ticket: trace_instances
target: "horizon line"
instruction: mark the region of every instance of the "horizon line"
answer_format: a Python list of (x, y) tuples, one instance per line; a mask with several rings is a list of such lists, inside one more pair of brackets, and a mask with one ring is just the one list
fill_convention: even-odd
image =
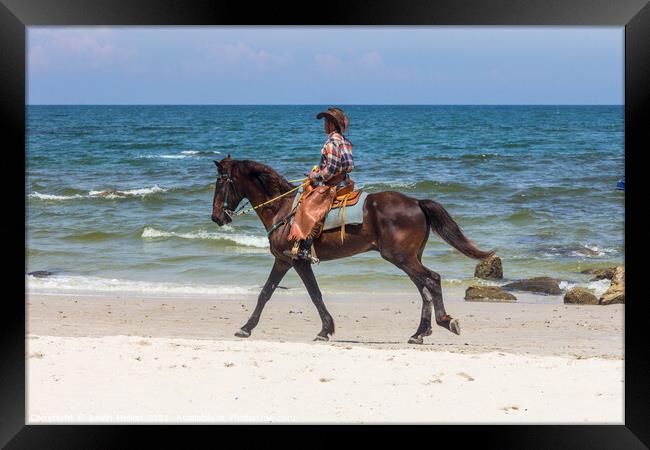
[(26, 103), (25, 106), (325, 106), (329, 105), (352, 106), (624, 106), (624, 103), (436, 103), (335, 103), (89, 103), (85, 104), (63, 103), (38, 103), (30, 104)]

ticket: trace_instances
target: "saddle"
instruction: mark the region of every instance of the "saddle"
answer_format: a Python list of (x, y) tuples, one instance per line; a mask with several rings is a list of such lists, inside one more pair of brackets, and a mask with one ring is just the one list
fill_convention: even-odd
[(326, 185), (312, 187), (311, 185), (307, 185), (294, 204), (295, 214), (287, 240), (294, 241), (318, 238), (323, 230), (323, 225), (328, 212), (332, 209), (341, 208), (342, 221), (341, 230), (341, 239), (343, 243), (345, 235), (345, 207), (357, 205), (362, 190), (354, 190), (354, 181), (347, 179), (345, 183), (330, 186)]

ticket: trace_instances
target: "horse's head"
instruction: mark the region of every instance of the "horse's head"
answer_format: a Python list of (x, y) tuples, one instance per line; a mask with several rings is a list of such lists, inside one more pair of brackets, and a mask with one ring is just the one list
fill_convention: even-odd
[(233, 212), (244, 198), (237, 185), (242, 181), (238, 179), (238, 174), (234, 166), (235, 161), (229, 155), (221, 161), (214, 161), (217, 168), (218, 176), (215, 185), (215, 190), (213, 200), (211, 219), (220, 226), (232, 222), (231, 216)]

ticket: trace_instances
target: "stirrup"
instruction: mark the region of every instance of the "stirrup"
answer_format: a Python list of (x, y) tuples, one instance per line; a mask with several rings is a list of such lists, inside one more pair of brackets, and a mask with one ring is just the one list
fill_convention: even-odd
[(284, 250), (283, 254), (290, 257), (291, 259), (296, 260), (308, 261), (312, 264), (319, 263), (319, 259), (313, 256), (311, 252), (307, 249), (299, 249), (299, 242), (297, 242), (292, 248), (291, 250)]
[(320, 262), (321, 261), (317, 258), (313, 256), (309, 255), (309, 257), (308, 258), (302, 257), (298, 255), (292, 255), (290, 251), (288, 250), (284, 250), (283, 253), (284, 255), (289, 257), (294, 260), (310, 261), (311, 264), (316, 264)]

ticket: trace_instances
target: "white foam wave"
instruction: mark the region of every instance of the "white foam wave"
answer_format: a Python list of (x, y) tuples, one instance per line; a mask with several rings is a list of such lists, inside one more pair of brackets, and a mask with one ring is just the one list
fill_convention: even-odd
[(553, 258), (559, 256), (567, 256), (577, 258), (595, 258), (617, 254), (618, 250), (614, 248), (601, 248), (595, 245), (585, 244), (581, 244), (577, 246), (565, 248), (561, 247), (550, 247), (543, 252), (543, 256)]
[(221, 152), (220, 151), (212, 150), (185, 150), (187, 151), (183, 151), (179, 154), (189, 156), (200, 155), (217, 154), (221, 154)]
[(181, 159), (189, 157), (189, 155), (180, 154), (174, 155), (162, 154), (164, 155), (160, 155), (157, 157), (164, 159)]
[[(407, 182), (385, 181), (375, 181), (377, 182), (368, 183), (369, 186), (380, 186), (385, 187), (391, 189), (393, 188), (398, 189), (407, 189), (414, 188), (417, 184), (414, 182)], [(368, 187), (364, 183), (359, 183), (358, 188)]]
[(567, 281), (561, 281), (559, 284), (560, 289), (567, 291), (575, 287), (579, 287), (588, 289), (592, 291), (596, 297), (600, 297), (611, 285), (611, 281), (608, 279), (603, 279), (585, 283), (574, 283)]
[(50, 200), (57, 201), (70, 200), (84, 198), (98, 198), (115, 199), (140, 196), (143, 197), (147, 195), (165, 192), (168, 190), (155, 185), (153, 187), (145, 188), (138, 188), (127, 190), (108, 189), (102, 190), (92, 190), (86, 195), (82, 195), (78, 194), (65, 196), (66, 195), (59, 195), (45, 194), (34, 191), (29, 197), (44, 200)]
[(595, 254), (597, 256), (604, 256), (609, 254), (613, 254), (617, 253), (617, 250), (613, 248), (601, 248), (595, 245), (583, 244), (584, 247)]
[[(142, 238), (147, 239), (168, 238), (173, 237), (187, 239), (199, 239), (222, 240), (230, 241), (236, 244), (250, 247), (263, 248), (269, 248), (268, 238), (264, 237), (241, 234), (219, 233), (211, 233), (204, 230), (200, 230), (196, 232), (184, 233), (179, 233), (160, 230), (150, 227), (144, 227), (142, 234)], [(227, 231), (233, 229), (224, 227)]]
[(148, 188), (138, 188), (127, 190), (122, 190), (110, 189), (99, 191), (90, 191), (89, 194), (90, 197), (102, 197), (110, 199), (119, 198), (131, 197), (136, 196), (145, 196), (151, 194), (166, 192), (168, 190), (155, 185), (152, 187)]
[(199, 284), (186, 285), (177, 283), (159, 282), (138, 281), (78, 276), (56, 276), (41, 278), (26, 275), (26, 284), (29, 291), (41, 292), (45, 291), (50, 292), (133, 292), (144, 294), (169, 295), (243, 295), (256, 293), (260, 288), (256, 286), (231, 286)]
[(48, 200), (57, 201), (75, 199), (79, 198), (83, 198), (84, 196), (77, 194), (69, 196), (60, 195), (44, 194), (35, 191), (28, 196), (32, 198), (37, 198), (43, 200)]
[(176, 154), (148, 154), (140, 155), (139, 158), (154, 159), (182, 159), (192, 157), (197, 155), (214, 154), (221, 154), (221, 152), (216, 150), (212, 151), (208, 150), (186, 150)]
[(604, 292), (608, 290), (611, 285), (611, 281), (608, 279), (603, 279), (599, 280), (593, 281), (587, 284), (587, 288), (592, 289), (596, 296), (600, 297)]

